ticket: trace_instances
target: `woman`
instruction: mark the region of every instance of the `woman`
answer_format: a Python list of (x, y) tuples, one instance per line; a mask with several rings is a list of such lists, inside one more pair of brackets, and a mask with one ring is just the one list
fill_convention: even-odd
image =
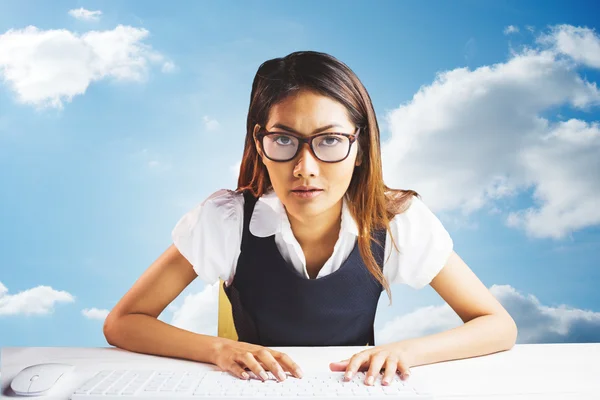
[[(510, 349), (516, 341), (517, 328), (513, 320), (453, 250), (453, 242), (441, 223), (413, 191), (388, 189), (382, 178), (379, 129), (370, 97), (361, 82), (347, 66), (328, 54), (306, 51), (267, 61), (258, 70), (252, 86), (244, 153), (236, 191), (219, 190), (181, 218), (173, 231), (173, 244), (154, 262), (108, 315), (103, 329), (108, 343), (128, 350), (212, 363), (240, 378), (248, 380), (248, 370), (265, 379), (267, 369), (283, 381), (287, 372), (301, 378), (301, 368), (288, 356), (268, 346), (321, 346), (373, 344), (373, 321), (379, 297), (384, 288), (391, 302), (390, 283), (404, 283), (418, 289), (429, 283), (466, 323), (462, 326), (439, 334), (370, 347), (349, 359), (329, 365), (333, 371), (345, 371), (348, 378), (358, 370), (367, 370), (366, 384), (371, 384), (383, 369), (382, 384), (388, 384), (397, 372), (405, 380), (412, 366), (481, 355)], [(192, 333), (161, 322), (157, 317), (197, 276), (209, 284), (224, 279), (224, 289), (231, 302), (239, 341)]]

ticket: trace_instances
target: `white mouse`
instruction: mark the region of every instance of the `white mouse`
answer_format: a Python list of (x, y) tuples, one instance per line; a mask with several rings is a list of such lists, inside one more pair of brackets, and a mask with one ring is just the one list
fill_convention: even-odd
[(38, 364), (27, 367), (20, 371), (13, 379), (10, 385), (15, 394), (23, 396), (35, 396), (42, 395), (49, 391), (64, 374), (73, 370), (74, 366), (69, 364), (57, 363), (46, 363), (42, 364)]

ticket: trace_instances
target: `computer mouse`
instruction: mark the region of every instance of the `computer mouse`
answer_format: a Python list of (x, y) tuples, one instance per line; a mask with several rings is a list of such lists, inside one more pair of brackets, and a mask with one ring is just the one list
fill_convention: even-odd
[(64, 374), (73, 370), (74, 366), (69, 364), (59, 363), (44, 363), (29, 366), (20, 371), (13, 379), (10, 385), (15, 394), (25, 396), (43, 395), (51, 389)]

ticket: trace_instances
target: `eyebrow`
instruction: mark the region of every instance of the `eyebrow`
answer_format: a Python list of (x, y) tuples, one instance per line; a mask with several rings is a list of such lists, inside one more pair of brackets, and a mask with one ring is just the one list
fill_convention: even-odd
[[(280, 123), (275, 123), (271, 128), (271, 129), (275, 128), (279, 128), (293, 133), (299, 134), (301, 133), (285, 125)], [(315, 134), (326, 130), (334, 127), (338, 127), (343, 128), (343, 126), (339, 124), (335, 123), (334, 123), (322, 127), (317, 129), (312, 132), (312, 134)]]

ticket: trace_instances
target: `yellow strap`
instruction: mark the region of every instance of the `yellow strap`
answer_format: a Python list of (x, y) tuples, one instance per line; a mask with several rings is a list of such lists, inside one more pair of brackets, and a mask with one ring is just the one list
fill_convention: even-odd
[(223, 287), (224, 281), (220, 279), (219, 282), (219, 290), (218, 313), (218, 337), (225, 338), (238, 341), (238, 336), (235, 327), (232, 314), (232, 308), (228, 298), (225, 292)]

